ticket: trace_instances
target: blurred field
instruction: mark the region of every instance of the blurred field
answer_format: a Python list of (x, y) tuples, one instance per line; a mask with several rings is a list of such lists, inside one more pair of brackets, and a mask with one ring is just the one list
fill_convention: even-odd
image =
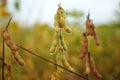
[[(92, 54), (93, 58), (94, 58), (96, 67), (103, 77), (103, 79), (101, 80), (120, 80), (120, 59), (119, 61), (120, 53), (120, 22), (119, 20), (120, 14), (118, 14), (118, 19), (116, 22), (112, 22), (107, 24), (104, 24), (96, 25), (96, 29), (98, 36), (100, 40), (100, 45), (99, 47), (95, 45), (94, 39), (91, 37), (89, 37), (89, 49)], [(12, 21), (9, 27), (9, 32), (13, 40), (14, 41), (18, 44), (32, 51), (37, 53), (42, 56), (54, 62), (55, 62), (55, 56), (57, 55), (50, 55), (49, 50), (51, 46), (53, 38), (54, 30), (50, 25), (36, 22), (33, 26), (29, 27), (27, 25), (23, 24), (18, 24), (20, 23), (13, 20)], [(22, 57), (26, 63), (24, 67), (19, 66), (18, 64), (14, 62), (12, 66), (12, 70), (13, 80), (50, 80), (52, 74), (56, 71), (56, 67), (52, 64), (38, 58), (20, 49), (19, 52)], [(69, 16), (73, 17), (73, 23), (69, 22), (73, 31), (72, 34), (70, 34), (66, 33), (63, 29), (63, 33), (65, 37), (65, 42), (67, 43), (68, 49), (67, 54), (67, 58), (70, 64), (76, 71), (77, 72), (82, 74), (84, 71), (85, 63), (85, 59), (81, 60), (79, 57), (81, 51), (82, 45), (82, 34), (85, 30), (85, 27), (81, 26), (81, 23), (79, 23), (79, 20), (81, 20), (81, 16), (83, 16), (83, 13), (81, 13), (72, 11), (67, 13), (67, 16)], [(9, 19), (8, 15), (9, 16), (13, 15), (11, 14), (5, 9), (4, 5), (0, 7), (0, 56), (2, 56), (2, 31), (5, 27)], [(66, 71), (62, 74), (60, 74), (60, 80), (84, 80)], [(5, 45), (5, 50), (6, 62), (8, 62), (11, 54), (9, 48)], [(94, 74), (90, 74), (90, 80), (98, 80), (92, 75)], [(1, 80), (1, 71), (2, 63), (0, 60), (0, 80)], [(5, 77), (8, 77), (8, 73), (6, 69), (5, 72)], [(18, 10), (19, 8), (18, 2), (16, 6)]]
[[(90, 51), (91, 51), (95, 61), (95, 64), (98, 70), (102, 75), (103, 76), (103, 80), (118, 80), (120, 79), (119, 74), (120, 76), (120, 71), (119, 66), (120, 68), (120, 62), (119, 58), (120, 54), (120, 43), (119, 45), (120, 39), (120, 24), (111, 24), (109, 25), (101, 25), (96, 29), (100, 40), (101, 45), (98, 48), (95, 44), (94, 41), (91, 37), (89, 38), (90, 42)], [(49, 50), (52, 43), (53, 31), (54, 33), (53, 28), (46, 24), (41, 24), (37, 23), (32, 27), (25, 27), (24, 25), (20, 25), (16, 22), (12, 22), (10, 25), (9, 30), (13, 40), (20, 45), (26, 47), (26, 48), (38, 53), (39, 53), (39, 55), (43, 56), (50, 60), (55, 61), (55, 55), (51, 56), (49, 53)], [(55, 70), (55, 66), (49, 63), (27, 53), (22, 50), (19, 50), (20, 54), (23, 58), (25, 60), (26, 64), (24, 67), (20, 67), (18, 64), (14, 63), (12, 67), (13, 79), (14, 80), (50, 80), (51, 75)], [(68, 50), (67, 57), (71, 65), (75, 68), (77, 72), (82, 73), (83, 73), (84, 69), (84, 59), (82, 62), (79, 58), (80, 51), (82, 46), (82, 32), (84, 32), (84, 30), (81, 25), (81, 27), (80, 28), (72, 27), (73, 31), (73, 33), (71, 34), (67, 34), (64, 30), (65, 40), (69, 49)], [(66, 71), (64, 75), (62, 74), (61, 76), (62, 80), (78, 80), (80, 79), (76, 76), (67, 72)], [(5, 47), (6, 51), (6, 61), (8, 61), (10, 53), (10, 52), (7, 46)], [(2, 36), (0, 39), (0, 46), (1, 44), (0, 51), (0, 55), (2, 55)], [(4, 27), (0, 27), (0, 34), (1, 34)], [(91, 73), (91, 79), (95, 79), (94, 80), (96, 79)], [(1, 63), (0, 61), (0, 65), (1, 67)], [(1, 73), (0, 75), (1, 77)]]

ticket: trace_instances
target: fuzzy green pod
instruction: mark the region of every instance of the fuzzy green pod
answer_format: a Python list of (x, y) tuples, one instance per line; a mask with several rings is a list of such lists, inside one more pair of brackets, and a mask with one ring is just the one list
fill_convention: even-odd
[(58, 19), (59, 27), (62, 28), (66, 25), (65, 18), (65, 11), (64, 10), (60, 5), (57, 11), (58, 17)]
[(63, 54), (62, 59), (62, 63), (64, 67), (72, 71), (75, 71), (70, 65), (67, 60), (65, 56), (65, 54)]
[(85, 70), (84, 74), (87, 75), (90, 73), (90, 69), (88, 61), (88, 60), (87, 58), (85, 65)]
[(55, 51), (57, 47), (59, 36), (58, 38), (58, 33), (55, 33), (54, 36), (51, 48), (50, 47), (50, 52), (52, 55)]
[[(64, 53), (57, 53), (56, 57), (57, 63), (58, 65), (63, 66), (62, 63), (62, 54)], [(57, 71), (58, 73), (62, 73), (64, 70), (58, 67), (57, 66)]]
[(68, 49), (66, 44), (64, 40), (64, 36), (60, 33), (60, 42), (65, 52), (67, 49)]
[(72, 29), (67, 25), (65, 25), (64, 28), (65, 31), (69, 33), (73, 32), (72, 31)]
[(58, 32), (56, 33), (60, 32), (60, 29), (58, 19), (58, 14), (56, 13), (54, 17), (54, 28), (55, 32)]
[(24, 61), (20, 56), (18, 52), (13, 51), (11, 52), (14, 56), (14, 58), (19, 65), (24, 66), (25, 65)]
[(59, 26), (63, 28), (66, 24), (65, 19), (64, 17), (60, 17), (59, 22)]
[(51, 77), (51, 80), (60, 80), (59, 77), (59, 76), (58, 72), (54, 72)]

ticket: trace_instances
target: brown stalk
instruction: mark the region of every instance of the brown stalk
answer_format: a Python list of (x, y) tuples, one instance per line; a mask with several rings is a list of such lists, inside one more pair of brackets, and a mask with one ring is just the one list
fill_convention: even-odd
[(2, 56), (3, 60), (2, 67), (2, 80), (5, 80), (4, 74), (5, 74), (4, 66), (5, 56), (5, 52), (4, 45), (5, 47), (4, 40), (3, 38), (3, 47), (2, 51), (3, 55)]
[(75, 75), (84, 79), (87, 79), (87, 77), (81, 74), (79, 74), (68, 69), (53, 62), (49, 60), (48, 59), (41, 56), (36, 53), (29, 50), (21, 46), (17, 45), (18, 47), (22, 49), (35, 56), (43, 60), (48, 62), (61, 68), (71, 73), (75, 74)]
[(6, 27), (6, 31), (7, 30), (12, 19), (12, 17), (11, 17)]

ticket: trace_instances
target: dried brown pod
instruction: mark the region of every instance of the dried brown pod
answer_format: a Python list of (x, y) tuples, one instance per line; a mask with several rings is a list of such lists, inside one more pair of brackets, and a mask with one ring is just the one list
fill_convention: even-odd
[(83, 33), (83, 44), (80, 56), (81, 60), (82, 59), (85, 57), (88, 52), (88, 41), (86, 33)]
[(19, 65), (24, 66), (25, 64), (24, 60), (21, 58), (18, 52), (19, 51), (15, 52), (17, 51), (11, 51), (12, 55), (13, 53), (14, 58)]
[(101, 79), (103, 77), (101, 75), (97, 70), (94, 64), (93, 57), (92, 59), (91, 54), (92, 53), (88, 52), (88, 61), (91, 72), (94, 74), (97, 79)]
[(10, 49), (13, 51), (18, 51), (19, 49), (19, 47), (14, 43), (13, 42), (11, 46), (10, 44)]
[(5, 44), (9, 47), (11, 46), (13, 42), (12, 41), (10, 38), (9, 40), (5, 40)]
[(19, 47), (13, 42), (8, 31), (8, 29), (10, 22), (12, 18), (13, 17), (11, 17), (6, 27), (3, 31), (3, 38), (6, 44), (11, 50), (12, 51), (18, 51)]
[(10, 38), (10, 34), (9, 36), (8, 29), (9, 25), (12, 18), (13, 17), (11, 17), (6, 27), (3, 31), (3, 39), (5, 40), (9, 40)]
[(89, 35), (93, 36), (96, 44), (98, 47), (100, 44), (100, 42), (97, 36), (95, 29), (95, 27), (92, 20), (89, 18), (90, 16), (89, 12), (87, 17), (86, 24), (86, 33), (88, 37)]
[(86, 30), (87, 36), (91, 35), (92, 37), (94, 35), (95, 27), (92, 20), (89, 18), (90, 16), (89, 12), (87, 17), (86, 24)]
[(95, 35), (96, 31), (95, 32), (95, 27), (92, 21), (91, 28), (92, 29), (91, 34), (92, 36)]
[(91, 35), (92, 29), (91, 23), (91, 19), (89, 18), (90, 16), (89, 12), (87, 17), (86, 24), (86, 32), (87, 36)]
[(97, 46), (101, 45), (100, 44), (100, 42), (97, 36), (95, 30), (94, 32), (94, 39)]
[(3, 30), (3, 39), (5, 40), (9, 40), (10, 38), (10, 36), (7, 29)]

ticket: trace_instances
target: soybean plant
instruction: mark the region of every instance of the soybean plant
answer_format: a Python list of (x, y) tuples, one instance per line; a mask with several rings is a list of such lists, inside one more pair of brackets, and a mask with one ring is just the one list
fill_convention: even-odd
[(101, 79), (102, 77), (100, 74), (100, 72), (99, 74), (94, 64), (94, 61), (91, 55), (91, 54), (88, 49), (89, 49), (88, 40), (88, 36), (93, 36), (96, 44), (98, 47), (100, 44), (100, 43), (95, 30), (95, 27), (92, 20), (89, 18), (90, 16), (89, 12), (87, 17), (86, 24), (86, 32), (83, 33), (83, 43), (82, 50), (80, 54), (80, 58), (82, 59), (86, 56), (85, 70), (84, 74), (87, 76), (89, 75), (90, 71), (92, 72), (97, 79)]
[[(54, 17), (54, 35), (52, 45), (50, 49), (50, 54), (52, 54), (52, 55), (56, 53), (56, 57), (57, 63), (58, 64), (72, 71), (74, 71), (74, 70), (70, 65), (67, 60), (66, 55), (65, 56), (67, 49), (68, 51), (68, 48), (64, 39), (64, 37), (62, 33), (63, 28), (67, 33), (71, 33), (72, 31), (71, 27), (68, 26), (66, 22), (66, 18), (64, 9), (62, 8), (60, 4), (59, 3), (57, 11)], [(58, 66), (57, 68), (57, 71), (52, 75), (51, 80), (59, 80), (59, 74), (63, 72), (65, 70), (61, 70)]]

